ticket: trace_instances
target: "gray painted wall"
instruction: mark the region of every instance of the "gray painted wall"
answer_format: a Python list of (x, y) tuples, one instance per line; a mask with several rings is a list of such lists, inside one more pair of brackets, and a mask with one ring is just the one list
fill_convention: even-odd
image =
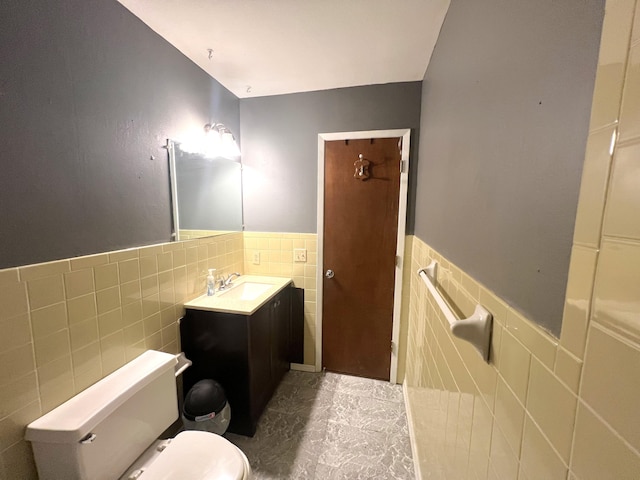
[(415, 234), (498, 294), (530, 318), (558, 336), (560, 329), (576, 209), (587, 134), (604, 5), (604, 0), (528, 1), (452, 0), (444, 25), (423, 82), (422, 108)]
[[(240, 105), (242, 123), (243, 199), (245, 229), (249, 231), (292, 232), (316, 232), (317, 162), (318, 133), (405, 128), (412, 128), (411, 168), (415, 169), (420, 113), (421, 81), (347, 88), (276, 96), (242, 99)], [(408, 229), (412, 228), (414, 202), (409, 198)]]
[(2, 146), (0, 184), (0, 268), (166, 241), (170, 238), (170, 207), (167, 153), (162, 147), (168, 137), (174, 137), (190, 127), (200, 128), (209, 120), (224, 122), (239, 137), (239, 100), (114, 0), (87, 0), (29, 1), (3, 0), (0, 27), (0, 140)]

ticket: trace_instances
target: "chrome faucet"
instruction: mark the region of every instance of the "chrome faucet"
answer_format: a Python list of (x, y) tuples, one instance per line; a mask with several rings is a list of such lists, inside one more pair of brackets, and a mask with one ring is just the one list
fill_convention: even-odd
[(234, 273), (230, 273), (226, 279), (225, 279), (224, 275), (221, 275), (219, 281), (219, 290), (223, 290), (228, 288), (233, 285), (232, 284), (233, 279), (242, 275), (234, 271)]

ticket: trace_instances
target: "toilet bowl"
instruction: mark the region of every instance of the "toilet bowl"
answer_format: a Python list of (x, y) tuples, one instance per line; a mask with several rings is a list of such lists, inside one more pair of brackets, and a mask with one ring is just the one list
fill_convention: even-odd
[(119, 480), (152, 479), (156, 480), (165, 479), (207, 479), (246, 480), (250, 478), (250, 466), (247, 458), (241, 450), (224, 438), (208, 432), (198, 431), (183, 431), (174, 438), (155, 442), (148, 450), (148, 454), (138, 459)]
[(177, 398), (174, 368), (177, 362), (176, 356), (156, 351), (148, 351), (50, 412), (28, 425), (25, 438), (31, 442), (40, 480), (56, 479), (101, 480), (125, 479), (138, 480), (182, 479), (187, 480), (211, 480), (216, 479), (251, 480), (251, 470), (247, 459), (243, 452), (223, 437), (205, 431), (185, 431), (168, 440), (156, 440), (178, 417)]

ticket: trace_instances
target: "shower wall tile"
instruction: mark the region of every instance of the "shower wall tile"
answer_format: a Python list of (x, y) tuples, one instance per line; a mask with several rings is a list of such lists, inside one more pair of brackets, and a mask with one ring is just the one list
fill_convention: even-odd
[(478, 478), (486, 478), (489, 462), (491, 439), (491, 432), (493, 420), (492, 412), (483, 400), (477, 396), (474, 400), (471, 436), (469, 455), (469, 465), (468, 472), (475, 475)]
[(70, 351), (70, 346), (68, 330), (65, 329), (44, 337), (38, 337), (34, 338), (36, 365), (39, 366), (43, 366), (48, 363), (64, 356)]
[(577, 394), (578, 392), (583, 362), (575, 357), (563, 348), (559, 348), (556, 356), (555, 373), (559, 380), (563, 382), (572, 393)]
[(119, 285), (118, 271), (118, 267), (117, 263), (112, 263), (110, 264), (102, 265), (94, 268), (94, 273), (95, 287), (96, 291), (98, 291)]
[(640, 403), (640, 382), (638, 382), (638, 372), (640, 372), (640, 345), (626, 340), (594, 323), (591, 327), (582, 382), (581, 396), (584, 403), (590, 407), (620, 435), (629, 444), (640, 452), (640, 415), (637, 410)]
[(494, 472), (495, 477), (501, 480), (507, 480), (517, 478), (519, 466), (519, 460), (517, 455), (512, 450), (506, 438), (497, 424), (494, 421), (491, 437), (491, 448), (489, 460), (489, 469)]
[(125, 364), (124, 341), (124, 335), (121, 329), (107, 336), (101, 336), (100, 343), (102, 366), (103, 373), (108, 374)]
[(20, 281), (19, 273), (17, 268), (8, 268), (0, 270), (0, 285), (5, 286), (3, 285), (8, 285), (16, 283)]
[[(637, 163), (640, 142), (640, 9), (635, 0), (607, 0), (589, 137), (579, 200), (560, 342), (480, 285), (477, 298), (472, 277), (417, 238), (413, 238), (410, 263), (412, 272), (436, 259), (440, 264), (441, 288), (462, 312), (477, 300), (495, 314), (493, 354), (489, 365), (466, 353), (468, 348), (450, 336), (421, 279), (414, 274), (404, 283), (409, 293), (405, 387), (414, 445), (422, 478), (441, 478), (448, 465), (446, 456), (429, 453), (447, 449), (446, 432), (432, 427), (460, 420), (460, 415), (449, 417), (447, 409), (423, 408), (429, 398), (456, 395), (463, 391), (451, 372), (460, 372), (460, 359), (480, 394), (474, 401), (467, 478), (571, 480), (636, 479), (640, 471), (640, 417), (636, 412), (640, 401), (640, 389), (637, 379), (640, 363), (640, 305), (637, 288), (640, 283), (640, 171)], [(497, 378), (494, 388), (483, 380), (491, 370)], [(464, 448), (455, 457), (464, 460)]]
[(143, 257), (142, 255), (139, 260), (140, 276), (143, 277), (147, 277), (158, 274), (156, 255), (148, 255), (148, 254)]
[(543, 432), (563, 460), (567, 465), (569, 461), (576, 409), (576, 396), (549, 370), (535, 359), (531, 363), (527, 404), (527, 412)]
[(21, 408), (12, 414), (0, 421), (0, 451), (4, 450), (14, 444), (22, 440), (24, 433), (24, 429), (23, 425), (27, 424), (41, 416), (40, 401), (34, 401)]
[(593, 130), (617, 122), (619, 116), (629, 43), (635, 5), (635, 0), (608, 0), (606, 3), (598, 66), (596, 74), (590, 124), (590, 129)]
[(500, 380), (497, 386), (497, 390), (495, 408), (495, 420), (500, 429), (504, 434), (506, 440), (513, 452), (519, 452), (521, 446), (525, 411), (523, 406), (509, 388), (504, 381)]
[(574, 230), (574, 242), (580, 245), (596, 248), (599, 246), (604, 209), (612, 157), (612, 149), (617, 133), (617, 125), (613, 124), (590, 133), (587, 140), (585, 159), (583, 167), (579, 199)]
[(19, 347), (31, 342), (32, 340), (29, 318), (27, 313), (13, 317), (0, 317), (0, 332), (3, 332), (0, 336), (0, 352), (3, 353), (14, 348)]
[[(304, 337), (304, 365), (315, 365), (316, 359), (316, 304), (317, 281), (316, 277), (317, 269), (317, 235), (304, 233), (244, 232), (244, 270), (247, 275), (262, 275), (293, 278), (294, 286), (305, 290), (305, 297), (304, 316), (305, 320)], [(307, 252), (307, 262), (294, 262), (294, 251), (298, 248), (304, 248)], [(254, 264), (254, 255), (259, 255), (259, 264)]]
[[(25, 282), (19, 282), (16, 274), (14, 281), (9, 280), (9, 276), (5, 276), (5, 280), (0, 285), (0, 304), (5, 307), (1, 314), (3, 319), (28, 313), (29, 309), (26, 286)], [(17, 269), (11, 269), (14, 271), (17, 273)]]
[(83, 322), (75, 324), (69, 326), (69, 332), (72, 352), (81, 348), (98, 340), (99, 336), (98, 329), (98, 323), (96, 317)]
[[(32, 420), (52, 409), (150, 348), (175, 353), (179, 351), (177, 320), (184, 313), (183, 302), (204, 293), (206, 268), (217, 268), (219, 272), (243, 271), (243, 238), (241, 232), (217, 237), (137, 248), (8, 269), (0, 271), (0, 408), (0, 457), (9, 478), (35, 478), (30, 446), (23, 439), (24, 427)], [(185, 254), (190, 249), (194, 249), (196, 257)], [(187, 267), (191, 275), (187, 284)], [(199, 249), (204, 256), (197, 257)]]
[[(74, 258), (70, 259), (71, 270), (74, 271), (78, 270), (82, 270), (101, 265), (108, 263), (110, 260), (109, 254), (105, 253), (101, 254), (97, 254)], [(116, 255), (121, 255), (125, 252), (129, 252), (126, 250), (115, 252)], [(134, 249), (129, 250), (134, 252), (137, 258), (137, 251)]]
[(48, 385), (40, 385), (39, 389), (39, 393), (42, 412), (43, 414), (50, 411), (73, 396), (74, 394), (74, 386), (72, 377), (68, 374), (67, 374), (56, 379), (56, 382)]
[(37, 474), (33, 458), (33, 454), (30, 446), (26, 441), (21, 441), (14, 444), (10, 447), (1, 452), (1, 456), (7, 479), (33, 479), (37, 478)]
[(141, 285), (139, 280), (135, 280), (119, 284), (121, 302), (123, 306), (141, 300), (142, 296), (141, 291)]
[(640, 42), (640, 11), (636, 8), (635, 12), (633, 25), (632, 29), (631, 44), (635, 46), (636, 45)]
[(88, 344), (77, 349), (72, 352), (72, 362), (74, 375), (77, 376), (88, 372), (94, 369), (94, 366), (99, 366), (101, 372), (100, 352), (99, 343), (96, 341)]
[[(102, 372), (102, 367), (98, 365), (94, 365), (91, 369), (83, 373), (79, 374), (74, 374), (74, 380), (75, 394), (80, 392), (89, 387), (98, 381), (103, 377)], [(138, 355), (142, 353), (143, 352), (139, 352)]]
[(138, 258), (134, 258), (117, 262), (118, 268), (119, 279), (121, 284), (134, 281), (140, 278), (139, 266), (139, 262)]
[(66, 328), (68, 324), (67, 317), (66, 304), (64, 302), (31, 311), (31, 322), (33, 337), (37, 338), (46, 336)]
[(401, 304), (400, 325), (400, 331), (398, 349), (398, 360), (397, 383), (404, 383), (406, 368), (406, 358), (408, 331), (410, 302), (410, 288), (405, 287), (410, 284), (411, 272), (411, 256), (413, 236), (405, 236), (405, 243), (403, 257), (403, 287)]
[(6, 367), (0, 373), (0, 385), (4, 385), (16, 380), (30, 373), (35, 369), (35, 365), (33, 357), (33, 347), (31, 343), (0, 353), (0, 364)]
[(113, 286), (97, 292), (96, 297), (97, 311), (99, 315), (104, 313), (109, 312), (120, 307), (121, 303), (120, 298), (120, 290), (117, 284)]
[(568, 471), (567, 465), (563, 462), (554, 450), (541, 431), (531, 419), (527, 416), (525, 423), (522, 448), (519, 479), (525, 478), (533, 480), (538, 479), (565, 479)]
[[(173, 256), (171, 251), (167, 252), (161, 253), (156, 254), (156, 261), (158, 268), (158, 272), (163, 272), (170, 271), (173, 267)], [(212, 251), (215, 252), (215, 250)]]
[[(413, 274), (406, 288), (410, 294), (405, 383), (407, 404), (410, 412), (417, 467), (425, 478), (448, 475), (453, 478), (544, 479), (566, 479), (572, 465), (589, 460), (597, 451), (589, 449), (585, 439), (578, 436), (577, 413), (581, 404), (597, 409), (607, 428), (624, 436), (624, 461), (628, 464), (639, 460), (635, 434), (640, 428), (631, 411), (640, 401), (640, 392), (632, 379), (640, 368), (638, 363), (640, 347), (618, 344), (623, 338), (610, 331), (604, 339), (613, 339), (610, 346), (593, 330), (608, 331), (595, 324), (581, 337), (588, 338), (584, 363), (536, 325), (494, 299), (492, 305), (507, 310), (505, 328), (496, 321), (493, 332), (499, 349), (490, 364), (485, 364), (472, 349), (450, 335), (448, 328), (420, 278)], [(413, 238), (410, 263), (415, 271), (435, 258), (442, 262), (444, 258), (417, 238)], [(466, 391), (472, 391), (471, 413), (466, 415), (460, 406)], [(615, 460), (599, 452), (598, 461), (618, 470)], [(425, 408), (434, 395), (446, 400), (438, 408)], [(486, 288), (478, 283), (479, 297), (489, 298)], [(469, 465), (464, 475), (457, 470), (460, 462)], [(447, 289), (458, 288), (452, 274)], [(579, 465), (571, 469), (580, 479)], [(621, 401), (612, 403), (612, 391)], [(585, 370), (581, 390), (580, 381), (583, 365)], [(447, 262), (452, 272), (455, 265)], [(628, 478), (603, 476), (598, 478)], [(443, 452), (435, 456), (433, 450)]]
[(66, 302), (68, 315), (69, 324), (79, 323), (95, 317), (97, 316), (97, 311), (95, 293), (93, 293), (69, 300)]
[(579, 358), (583, 358), (590, 312), (590, 308), (598, 251), (590, 248), (574, 245), (572, 250), (568, 276), (563, 317), (560, 340), (563, 347)]
[(98, 315), (98, 327), (100, 339), (121, 330), (124, 327), (122, 319), (122, 312), (120, 308), (118, 308), (107, 313)]
[[(639, 136), (630, 143), (624, 144), (617, 148), (614, 157), (613, 170), (610, 183), (604, 223), (604, 235), (609, 236), (628, 238), (640, 240), (640, 200), (637, 194), (638, 178), (640, 174), (640, 134), (639, 128)], [(636, 80), (640, 83), (640, 77)]]
[(626, 241), (615, 239), (604, 239), (601, 251), (597, 274), (595, 279), (593, 307), (593, 321), (615, 331), (636, 344), (640, 343), (640, 319), (638, 315), (640, 311), (640, 297), (638, 287), (640, 283), (640, 242)]
[(507, 330), (527, 348), (536, 358), (549, 367), (553, 369), (558, 342), (555, 338), (541, 329), (536, 327), (515, 310), (510, 308), (507, 313)]
[(30, 309), (42, 308), (57, 303), (65, 301), (64, 284), (62, 273), (48, 277), (40, 278), (33, 280), (27, 281), (27, 286), (29, 301), (29, 305)]
[(37, 369), (38, 375), (38, 379), (41, 391), (49, 389), (50, 390), (55, 389), (62, 383), (72, 384), (72, 369), (71, 356), (69, 355), (49, 363), (44, 366)]
[(527, 390), (528, 386), (529, 366), (531, 362), (531, 353), (516, 339), (508, 332), (503, 332), (500, 352), (499, 367), (501, 376), (507, 383), (522, 404), (526, 403)]
[(34, 401), (38, 401), (39, 397), (36, 373), (34, 370), (16, 380), (13, 380), (3, 384), (0, 390), (0, 416), (4, 418), (19, 410), (23, 406)]
[(70, 271), (70, 264), (69, 260), (59, 260), (33, 265), (20, 267), (19, 271), (20, 273), (20, 281), (28, 281), (37, 280), (56, 275), (65, 273)]
[(622, 107), (620, 117), (620, 136), (619, 141), (624, 142), (633, 139), (640, 139), (640, 44), (637, 43), (630, 48), (627, 66), (626, 76), (622, 101)]
[(70, 299), (85, 295), (95, 291), (94, 280), (91, 269), (87, 268), (82, 270), (74, 271), (64, 274), (65, 290), (67, 299)]
[(480, 290), (480, 295), (479, 297), (480, 303), (492, 313), (494, 322), (498, 323), (500, 326), (505, 327), (507, 324), (507, 318), (508, 306), (498, 298), (498, 297), (488, 290), (482, 287)]
[(591, 409), (580, 402), (577, 413), (574, 446), (571, 469), (577, 478), (581, 480), (601, 480), (636, 479), (640, 470), (640, 456), (610, 428), (607, 424), (597, 417)]

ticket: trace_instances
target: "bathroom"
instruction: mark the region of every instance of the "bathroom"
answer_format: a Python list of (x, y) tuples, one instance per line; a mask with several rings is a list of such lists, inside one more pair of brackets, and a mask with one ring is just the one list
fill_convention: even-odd
[[(178, 324), (185, 302), (203, 293), (207, 268), (291, 277), (305, 292), (304, 367), (317, 367), (317, 252), (318, 134), (330, 132), (411, 129), (409, 184), (396, 381), (402, 383), (410, 424), (417, 478), (484, 479), (640, 479), (640, 418), (634, 410), (640, 401), (637, 373), (640, 369), (640, 202), (637, 151), (640, 141), (640, 9), (637, 0), (511, 2), (455, 0), (433, 4), (445, 19), (422, 80), (287, 94), (238, 98), (162, 39), (117, 1), (10, 2), (4, 6), (1, 22), (0, 120), (3, 149), (0, 183), (0, 384), (0, 479), (37, 478), (30, 446), (24, 439), (24, 426), (149, 349), (179, 352)], [(172, 243), (166, 139), (210, 121), (223, 123), (236, 135), (242, 152), (244, 232)], [(481, 302), (494, 316), (490, 362), (485, 364), (472, 348), (449, 335), (432, 308), (417, 270), (438, 259), (443, 289), (464, 313)], [(295, 247), (308, 250), (304, 269), (289, 259)], [(255, 265), (246, 252), (255, 250), (276, 260)]]

